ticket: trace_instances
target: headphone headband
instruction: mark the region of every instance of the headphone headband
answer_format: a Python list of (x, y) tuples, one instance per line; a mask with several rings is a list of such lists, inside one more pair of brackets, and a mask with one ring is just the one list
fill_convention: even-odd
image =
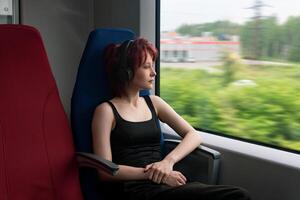
[(118, 65), (121, 75), (120, 73), (120, 78), (123, 79), (123, 78), (128, 81), (129, 79), (130, 81), (133, 75), (132, 69), (128, 66), (128, 52), (133, 43), (133, 40), (126, 40), (120, 45), (119, 50), (119, 67)]
[(133, 42), (133, 40), (126, 40), (123, 42), (122, 43), (120, 47), (122, 49), (124, 49), (124, 52), (127, 52), (129, 48)]
[[(119, 52), (120, 54), (120, 61), (122, 62), (120, 62), (123, 66), (127, 66), (127, 61), (128, 51), (130, 47), (133, 42), (133, 40), (126, 40), (120, 45), (119, 49), (120, 48)], [(123, 65), (124, 64), (126, 65)]]

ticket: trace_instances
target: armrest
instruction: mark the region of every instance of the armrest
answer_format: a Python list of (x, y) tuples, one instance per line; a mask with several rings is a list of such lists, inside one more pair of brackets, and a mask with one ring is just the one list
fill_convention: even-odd
[[(179, 162), (175, 164), (174, 169), (182, 172), (186, 177), (190, 181), (198, 181), (203, 183), (212, 184), (216, 184), (218, 175), (220, 159), (220, 154), (219, 152), (204, 146), (200, 145), (199, 147), (192, 152)], [(164, 143), (165, 153), (169, 152), (176, 147), (181, 140), (173, 139), (164, 139)]]
[(94, 154), (81, 152), (76, 152), (76, 159), (80, 167), (88, 167), (101, 170), (111, 175), (116, 175), (119, 169), (119, 166), (116, 164), (108, 160), (106, 160)]
[[(219, 159), (221, 155), (220, 152), (219, 152), (215, 150), (210, 148), (203, 145), (201, 145), (194, 151), (200, 151), (203, 155), (204, 156), (211, 157), (213, 159)], [(167, 143), (173, 143), (177, 145), (177, 144), (181, 142), (181, 140), (175, 139), (164, 139), (164, 142)]]

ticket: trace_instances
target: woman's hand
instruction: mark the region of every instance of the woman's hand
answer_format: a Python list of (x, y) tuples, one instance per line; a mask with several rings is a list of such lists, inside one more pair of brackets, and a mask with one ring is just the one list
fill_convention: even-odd
[(169, 175), (164, 182), (165, 184), (173, 187), (182, 185), (186, 184), (186, 178), (181, 172), (177, 171), (172, 171)]
[(156, 183), (160, 184), (162, 182), (166, 181), (167, 177), (169, 176), (173, 169), (173, 162), (170, 161), (166, 159), (163, 160), (159, 162), (152, 163), (146, 166), (144, 172), (149, 172), (149, 179)]

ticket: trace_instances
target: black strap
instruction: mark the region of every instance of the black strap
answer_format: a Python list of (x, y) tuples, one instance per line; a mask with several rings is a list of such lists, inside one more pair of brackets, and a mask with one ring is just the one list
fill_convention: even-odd
[(121, 118), (116, 108), (112, 102), (108, 101), (106, 101), (111, 107), (112, 109), (116, 120), (119, 120)]
[[(155, 110), (155, 109), (149, 96), (143, 96), (150, 110), (153, 117), (158, 124), (158, 122), (157, 116)], [(118, 112), (116, 108), (112, 102), (108, 101), (106, 101), (111, 107), (113, 111), (114, 115), (116, 119), (116, 120), (123, 119)]]
[(157, 115), (156, 114), (155, 109), (152, 102), (150, 97), (148, 96), (143, 96), (148, 106), (149, 107), (151, 112), (154, 118), (155, 116), (155, 119)]
[[(164, 136), (161, 131), (160, 122), (159, 124), (159, 119), (155, 111), (155, 109), (150, 97), (148, 96), (144, 96), (145, 99), (151, 111), (156, 124), (161, 134), (160, 145), (162, 149), (165, 149), (164, 146)], [(164, 151), (166, 150), (162, 150)]]

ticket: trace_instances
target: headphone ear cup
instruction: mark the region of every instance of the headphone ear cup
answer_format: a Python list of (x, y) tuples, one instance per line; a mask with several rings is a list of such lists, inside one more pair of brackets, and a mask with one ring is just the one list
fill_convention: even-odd
[(131, 69), (129, 68), (126, 69), (127, 77), (128, 79), (126, 80), (130, 81), (133, 77), (133, 73)]
[(119, 81), (123, 82), (123, 81), (127, 82), (131, 80), (133, 77), (133, 73), (131, 69), (130, 68), (120, 67), (116, 72), (116, 78), (120, 80)]

